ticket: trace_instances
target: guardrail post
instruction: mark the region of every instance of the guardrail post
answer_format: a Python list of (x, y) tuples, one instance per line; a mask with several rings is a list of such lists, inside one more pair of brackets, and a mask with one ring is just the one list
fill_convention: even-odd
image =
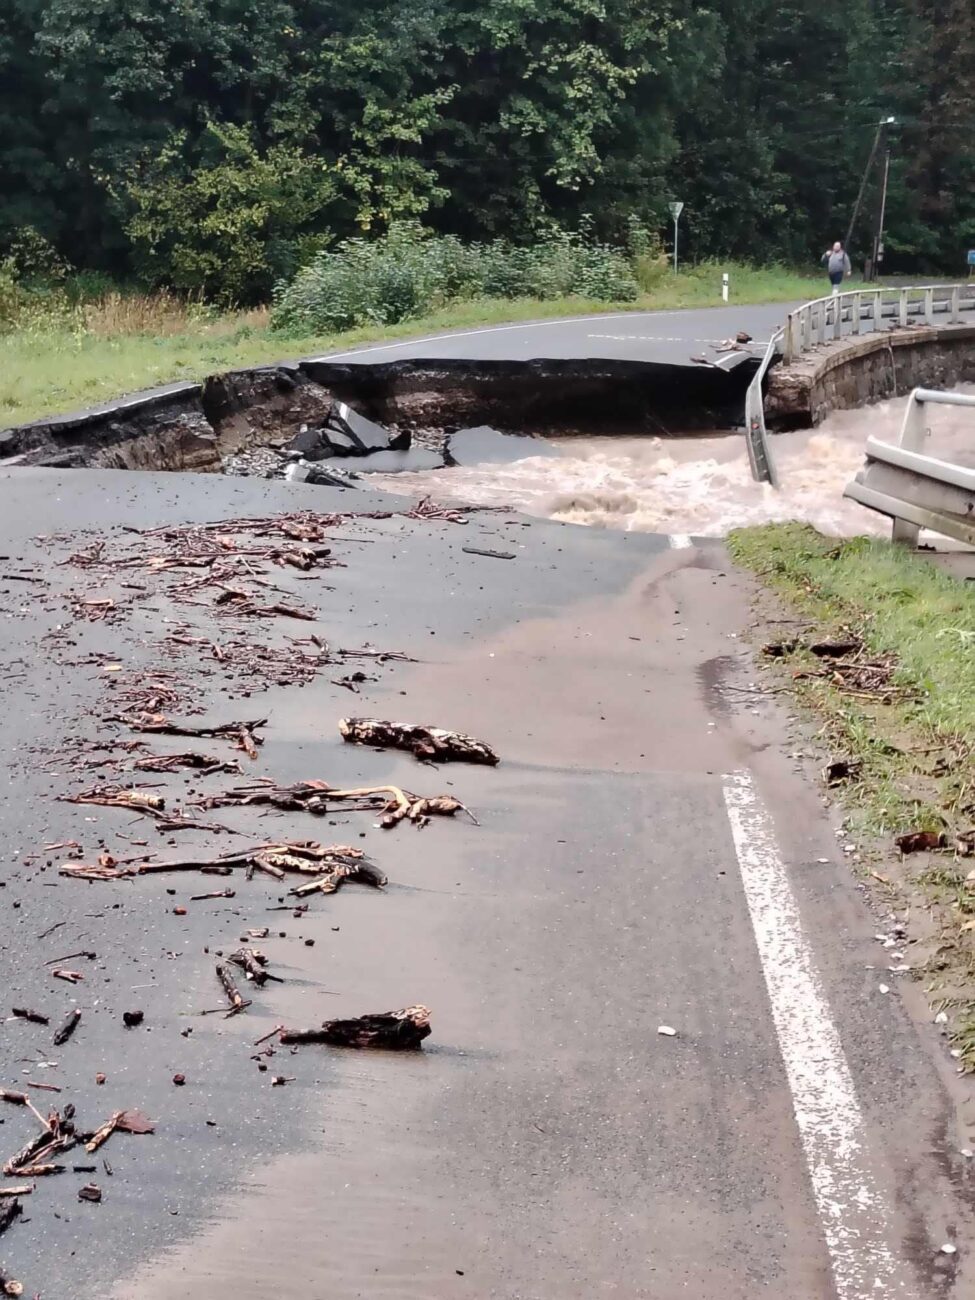
[(819, 306), (819, 313), (817, 325), (818, 341), (819, 344), (825, 344), (826, 340), (827, 314), (826, 306), (825, 302), (821, 302)]
[(843, 311), (845, 295), (840, 294), (834, 299), (833, 338), (836, 340), (841, 338), (842, 334)]
[(901, 289), (899, 292), (899, 323), (902, 327), (906, 327), (908, 323), (908, 289)]
[(783, 346), (783, 359), (787, 364), (792, 362), (801, 349), (801, 342), (797, 344), (797, 313), (790, 313), (787, 317), (784, 333)]
[(934, 292), (932, 288), (927, 288), (924, 292), (924, 315), (925, 323), (929, 326), (934, 326)]
[(861, 334), (861, 294), (855, 291), (852, 296), (851, 321), (852, 332), (856, 335)]
[(905, 412), (901, 428), (899, 445), (907, 450), (919, 452), (923, 450), (924, 443), (927, 432), (925, 404), (918, 396), (920, 390), (916, 388), (911, 392)]
[(961, 322), (960, 307), (960, 289), (956, 284), (951, 291), (950, 323), (955, 324)]

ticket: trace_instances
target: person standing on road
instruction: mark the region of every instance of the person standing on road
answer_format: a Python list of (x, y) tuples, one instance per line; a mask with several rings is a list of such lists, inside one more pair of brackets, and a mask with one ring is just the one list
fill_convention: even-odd
[(853, 273), (850, 260), (840, 241), (836, 241), (830, 250), (825, 253), (821, 260), (826, 266), (832, 289), (833, 296), (838, 294), (844, 277), (849, 277)]

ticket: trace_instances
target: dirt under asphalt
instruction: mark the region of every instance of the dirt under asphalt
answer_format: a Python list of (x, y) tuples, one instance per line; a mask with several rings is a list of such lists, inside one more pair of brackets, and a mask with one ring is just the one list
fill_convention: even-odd
[[(401, 1300), (590, 1300), (594, 1297), (827, 1300), (834, 1292), (722, 799), (722, 774), (749, 768), (769, 808), (861, 1102), (877, 1181), (894, 1209), (893, 1250), (920, 1296), (966, 1296), (975, 1283), (966, 1245), (972, 1238), (974, 1102), (955, 1085), (935, 1026), (912, 1021), (913, 999), (879, 993), (877, 924), (848, 870), (789, 721), (775, 700), (749, 690), (755, 675), (743, 637), (751, 588), (715, 545), (672, 552), (666, 538), (583, 529), (488, 512), (464, 525), (394, 517), (337, 524), (334, 552), (348, 567), (274, 577), (319, 614), (316, 624), (261, 624), (255, 638), (319, 632), (331, 645), (406, 651), (421, 662), (384, 664), (358, 697), (330, 682), (354, 664), (323, 671), (312, 684), (243, 697), (218, 674), (197, 679), (203, 708), (214, 718), (268, 715), (265, 744), (247, 774), (455, 792), (479, 817), (380, 832), (366, 813), (327, 818), (222, 809), (207, 816), (260, 838), (336, 839), (365, 847), (391, 879), (383, 895), (351, 885), (293, 918), (275, 881), (236, 879), (233, 900), (186, 901), (227, 882), (199, 875), (88, 883), (58, 878), (39, 845), (69, 838), (130, 853), (120, 835), (148, 838), (159, 853), (220, 852), (239, 841), (185, 830), (173, 847), (123, 812), (55, 801), (97, 778), (57, 760), (67, 738), (94, 739), (106, 710), (105, 659), (137, 674), (157, 666), (164, 618), (189, 618), (200, 633), (217, 625), (212, 605), (177, 608), (151, 593), (116, 624), (73, 620), (64, 593), (108, 585), (60, 562), (96, 537), (132, 541), (121, 529), (362, 504), (358, 493), (186, 475), (27, 471), (2, 478), (4, 571), (45, 581), (2, 580), (7, 787), (0, 971), (9, 1002), (43, 1006), (55, 1025), (74, 1002), (84, 1014), (76, 1037), (56, 1051), (37, 1025), (5, 1023), (2, 1087), (39, 1078), (63, 1089), (40, 1102), (75, 1103), (87, 1123), (134, 1105), (158, 1120), (154, 1136), (115, 1136), (103, 1150), (113, 1172), (42, 1179), (0, 1247), (7, 1272), (46, 1299), (175, 1300), (195, 1293), (222, 1300), (278, 1294)], [(433, 1008), (433, 1033), (423, 1052), (405, 1057), (310, 1048), (278, 1053), (260, 1073), (251, 1044), (274, 1027), (418, 1002)], [(436, 723), (484, 737), (503, 757), (499, 768), (419, 766), (411, 757), (343, 746), (335, 723), (348, 713)], [(212, 961), (249, 927), (267, 925), (265, 951), (286, 982), (254, 991), (252, 1007), (232, 1020), (197, 1013), (220, 1003)], [(50, 979), (43, 963), (82, 948), (98, 952), (75, 988)], [(5, 1109), (0, 1140), (12, 1154), (33, 1132), (25, 1111)], [(77, 1186), (93, 1177), (104, 1189), (100, 1206), (77, 1202)], [(133, 1005), (146, 1011), (144, 1027), (124, 1030), (119, 1014)], [(514, 551), (513, 561), (466, 554), (463, 545)], [(235, 778), (192, 776), (193, 788), (218, 788)]]

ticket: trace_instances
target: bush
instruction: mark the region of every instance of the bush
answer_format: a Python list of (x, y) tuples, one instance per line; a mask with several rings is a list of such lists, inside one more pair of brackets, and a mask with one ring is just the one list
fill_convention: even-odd
[(278, 330), (300, 333), (329, 333), (367, 324), (393, 324), (428, 312), (450, 301), (482, 297), (547, 299), (575, 295), (603, 301), (633, 301), (640, 291), (625, 255), (587, 237), (588, 233), (551, 232), (530, 248), (517, 248), (502, 240), (466, 246), (453, 236), (435, 237), (411, 222), (394, 224), (386, 235), (374, 240), (359, 238), (342, 241), (333, 251), (321, 252), (291, 280), (278, 283), (271, 325)]

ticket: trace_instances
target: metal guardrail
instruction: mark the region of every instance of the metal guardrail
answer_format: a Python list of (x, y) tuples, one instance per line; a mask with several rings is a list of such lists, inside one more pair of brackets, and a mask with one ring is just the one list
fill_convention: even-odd
[(772, 335), (762, 360), (746, 392), (745, 407), (745, 421), (746, 443), (752, 475), (757, 482), (769, 482), (774, 488), (778, 486), (777, 474), (768, 449), (764, 409), (764, 379), (768, 369), (780, 346), (784, 334), (781, 330)]
[(975, 323), (975, 284), (961, 284), (856, 290), (814, 300), (788, 314), (783, 333), (783, 358), (787, 364), (811, 348), (845, 336), (880, 331), (888, 321), (905, 328), (914, 322), (925, 325)]
[(880, 331), (887, 321), (904, 327), (916, 322), (925, 325), (975, 323), (975, 282), (963, 284), (857, 290), (812, 300), (787, 315), (785, 327), (773, 334), (763, 359), (746, 393), (745, 413), (746, 441), (752, 474), (757, 481), (778, 485), (776, 471), (769, 451), (764, 412), (764, 379), (773, 358), (779, 351), (787, 364), (813, 347), (847, 336)]
[(960, 406), (975, 409), (975, 395), (916, 389), (911, 394), (897, 445), (869, 437), (866, 446), (866, 465), (844, 491), (844, 496), (892, 518), (892, 541), (916, 546), (921, 527), (975, 547), (975, 469), (956, 465), (924, 454), (922, 448), (930, 432), (925, 408), (931, 404)]

